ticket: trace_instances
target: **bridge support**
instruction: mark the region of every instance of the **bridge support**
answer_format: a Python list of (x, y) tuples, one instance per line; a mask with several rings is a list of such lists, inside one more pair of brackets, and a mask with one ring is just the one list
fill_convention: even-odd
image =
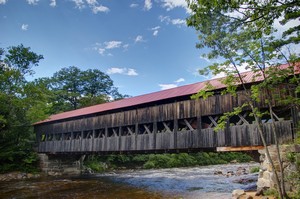
[(260, 150), (265, 148), (262, 146), (242, 146), (240, 147), (217, 147), (217, 152), (232, 152), (247, 151), (255, 151)]
[(244, 147), (217, 147), (217, 152), (245, 152), (252, 157), (255, 162), (259, 162), (260, 160), (260, 155), (258, 151), (261, 150), (265, 149), (264, 148), (263, 146), (248, 146)]
[(42, 155), (40, 152), (39, 156), (40, 162), (40, 167), (43, 172), (48, 175), (54, 176), (63, 175), (79, 175), (83, 169), (83, 161), (85, 157), (85, 155), (73, 155), (67, 154), (69, 155), (65, 155), (59, 154), (61, 155), (53, 154), (47, 154), (43, 153)]

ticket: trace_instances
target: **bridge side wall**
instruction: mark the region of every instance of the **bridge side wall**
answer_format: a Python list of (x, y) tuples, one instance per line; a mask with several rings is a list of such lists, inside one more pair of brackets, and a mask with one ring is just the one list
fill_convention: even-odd
[[(142, 151), (151, 150), (191, 149), (202, 148), (210, 148), (228, 146), (253, 146), (262, 145), (257, 129), (251, 118), (245, 114), (245, 118), (239, 121), (232, 125), (230, 120), (225, 131), (214, 132), (213, 128), (220, 115), (226, 112), (232, 111), (234, 107), (241, 106), (245, 101), (245, 91), (239, 91), (236, 97), (229, 94), (223, 95), (214, 95), (206, 99), (192, 100), (187, 100), (164, 104), (153, 105), (143, 108), (135, 108), (131, 110), (123, 111), (95, 116), (84, 117), (75, 119), (50, 123), (46, 123), (35, 126), (35, 131), (39, 142), (38, 151), (48, 153), (90, 152)], [(276, 127), (279, 131), (278, 137), (282, 138), (286, 137), (288, 141), (293, 138), (293, 133), (291, 129), (291, 117), (289, 116), (276, 122)], [(271, 125), (268, 123), (264, 123), (268, 145), (274, 143), (271, 131)], [(278, 89), (274, 92), (279, 96), (285, 97), (284, 89)], [(281, 105), (274, 101), (272, 103), (275, 108)], [(263, 108), (267, 105), (261, 102), (258, 106)], [(247, 107), (243, 110), (247, 113)]]

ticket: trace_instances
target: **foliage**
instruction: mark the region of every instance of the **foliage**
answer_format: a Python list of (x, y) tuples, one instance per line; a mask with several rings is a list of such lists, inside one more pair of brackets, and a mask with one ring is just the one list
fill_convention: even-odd
[(229, 152), (220, 153), (208, 152), (200, 152), (193, 154), (184, 153), (172, 154), (150, 154), (128, 155), (119, 155), (97, 156), (93, 156), (89, 157), (85, 164), (88, 167), (97, 172), (98, 171), (103, 172), (103, 165), (107, 165), (109, 167), (104, 169), (126, 168), (143, 168), (147, 169), (160, 168), (166, 168), (185, 167), (206, 165), (223, 164), (229, 163), (234, 160), (238, 162), (248, 162), (253, 159), (245, 153)]
[(92, 171), (100, 173), (105, 171), (106, 169), (106, 165), (99, 160), (99, 158), (93, 155), (91, 156), (89, 156), (87, 161), (85, 161), (85, 165), (86, 167), (91, 169)]
[(43, 92), (44, 88), (43, 87), (35, 86), (26, 80), (26, 76), (33, 74), (33, 67), (38, 65), (39, 61), (44, 57), (31, 51), (29, 47), (25, 47), (22, 45), (14, 47), (9, 47), (8, 50), (1, 49), (0, 60), (0, 163), (1, 161), (0, 170), (1, 172), (5, 172), (13, 170), (28, 171), (33, 171), (38, 161), (36, 153), (33, 150), (32, 144), (34, 139), (34, 136), (31, 125), (32, 123), (45, 118), (46, 114), (44, 112), (47, 106), (44, 102), (46, 97)]
[(250, 173), (258, 173), (260, 171), (260, 167), (253, 167), (250, 169)]
[(268, 190), (264, 191), (264, 195), (269, 196), (275, 196), (275, 198), (279, 198), (279, 195), (277, 190), (273, 189), (266, 189)]
[[(300, 102), (298, 97), (300, 89), (300, 77), (294, 74), (294, 68), (299, 58), (298, 52), (292, 52), (287, 44), (298, 44), (300, 40), (300, 25), (295, 25), (280, 35), (274, 24), (277, 20), (281, 19), (281, 23), (285, 24), (291, 20), (299, 18), (300, 14), (298, 1), (292, 0), (286, 0), (279, 2), (275, 0), (257, 2), (252, 0), (239, 1), (199, 0), (198, 1), (188, 0), (191, 15), (187, 20), (188, 26), (192, 26), (197, 30), (199, 41), (196, 47), (201, 48), (207, 48), (211, 51), (201, 56), (211, 59), (219, 60), (199, 72), (203, 74), (211, 73), (214, 75), (222, 73), (227, 76), (220, 81), (227, 87), (221, 94), (229, 93), (235, 95), (236, 91), (241, 89), (245, 91), (246, 101), (243, 106), (251, 110), (263, 142), (266, 147), (265, 141), (263, 137), (264, 131), (262, 127), (262, 117), (267, 113), (272, 121), (274, 121), (272, 103), (276, 99), (287, 105), (285, 108), (295, 107), (299, 109)], [(281, 172), (282, 173), (280, 182), (277, 172), (275, 170), (275, 177), (279, 190), (281, 199), (285, 196), (283, 167), (279, 151), (278, 150), (277, 155)], [(285, 84), (290, 93), (288, 97), (284, 99), (279, 98), (279, 95), (274, 92), (278, 84)], [(250, 90), (247, 84), (249, 80), (245, 79), (241, 72), (242, 68), (252, 71), (253, 75), (252, 81), (259, 82), (255, 85), (251, 85)], [(237, 113), (228, 113), (223, 116), (219, 122), (219, 127), (224, 128), (229, 117)], [(262, 110), (257, 106), (262, 98), (262, 90), (265, 94), (262, 102), (268, 106), (268, 112)], [(276, 137), (275, 127), (273, 123), (272, 127), (277, 147), (278, 148), (278, 143)], [(283, 63), (287, 63), (289, 67), (285, 68), (279, 67)], [(201, 91), (199, 97), (205, 96), (205, 92)], [(270, 156), (267, 148), (267, 156)], [(273, 162), (271, 161), (272, 167), (274, 168)], [(205, 90), (211, 92), (211, 89)]]
[(294, 165), (295, 170), (291, 170), (290, 169), (289, 174), (287, 177), (287, 179), (295, 191), (295, 192), (289, 194), (290, 198), (292, 198), (299, 199), (300, 197), (300, 153), (293, 152), (289, 152), (288, 154), (287, 152), (287, 158), (289, 162), (293, 165)]
[[(52, 78), (42, 78), (32, 81), (28, 81), (28, 76), (34, 74), (33, 68), (38, 65), (43, 56), (32, 52), (29, 47), (24, 47), (22, 44), (17, 46), (13, 46), (6, 49), (0, 48), (0, 163), (0, 172), (5, 172), (17, 170), (22, 171), (32, 171), (36, 169), (38, 161), (37, 155), (33, 150), (35, 138), (33, 131), (32, 124), (36, 122), (47, 118), (51, 114), (97, 104), (109, 101), (110, 98), (119, 99), (126, 97), (126, 95), (121, 95), (113, 85), (113, 82), (110, 77), (99, 70), (95, 69), (90, 69), (83, 71), (76, 67), (72, 67), (64, 68), (54, 74)], [(99, 170), (102, 168), (97, 168), (92, 160), (91, 166)]]
[(126, 95), (121, 95), (113, 85), (113, 82), (109, 76), (97, 69), (90, 69), (83, 71), (78, 68), (79, 67), (72, 66), (66, 67), (57, 72), (50, 78), (46, 78), (37, 80), (44, 83), (52, 92), (52, 98), (51, 102), (52, 106), (52, 113), (55, 113), (67, 111), (98, 104), (104, 103), (110, 101), (111, 98), (116, 99), (120, 99), (128, 96)]

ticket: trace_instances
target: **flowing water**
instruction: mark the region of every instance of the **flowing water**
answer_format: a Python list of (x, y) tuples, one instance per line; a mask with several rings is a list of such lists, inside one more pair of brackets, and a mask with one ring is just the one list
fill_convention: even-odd
[[(190, 199), (203, 198), (207, 199), (212, 198), (231, 198), (231, 192), (235, 189), (254, 189), (257, 178), (257, 174), (237, 175), (227, 176), (221, 174), (236, 173), (240, 168), (244, 168), (248, 169), (259, 165), (256, 163), (247, 164), (235, 164), (208, 166), (185, 168), (161, 169), (145, 170), (133, 170), (119, 171), (115, 173), (98, 174), (94, 174), (86, 176), (76, 177), (70, 177), (44, 178), (18, 181), (0, 182), (0, 198), (57, 198), (107, 198), (111, 199), (124, 198), (138, 199), (151, 198), (185, 198)], [(217, 170), (220, 175), (215, 175)]]

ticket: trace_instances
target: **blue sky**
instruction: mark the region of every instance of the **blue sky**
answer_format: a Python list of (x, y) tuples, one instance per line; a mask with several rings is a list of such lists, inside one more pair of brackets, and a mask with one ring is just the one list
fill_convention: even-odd
[(32, 78), (49, 77), (62, 68), (75, 65), (83, 70), (90, 68), (96, 68), (106, 73), (110, 76), (121, 93), (135, 96), (165, 89), (197, 82), (205, 80), (205, 78), (198, 75), (197, 70), (205, 66), (209, 63), (200, 56), (202, 52), (194, 47), (197, 41), (196, 31), (185, 24), (185, 19), (188, 15), (185, 0), (74, 0), (0, 0), (0, 24), (2, 31), (0, 31), (0, 47), (4, 48), (21, 44), (44, 56), (39, 66), (35, 68), (36, 73)]

